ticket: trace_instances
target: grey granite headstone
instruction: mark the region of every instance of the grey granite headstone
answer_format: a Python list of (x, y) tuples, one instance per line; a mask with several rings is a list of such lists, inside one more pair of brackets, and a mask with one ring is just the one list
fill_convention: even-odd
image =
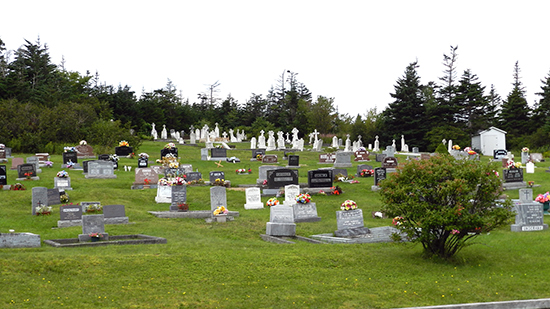
[(316, 207), (316, 203), (312, 202), (311, 202), (303, 204), (304, 203), (296, 203), (292, 206), (294, 214), (294, 221), (297, 222), (316, 222), (321, 220), (322, 219), (318, 216)]
[(209, 174), (209, 180), (211, 184), (215, 182), (216, 179), (225, 180), (225, 173), (222, 171), (211, 171)]
[(341, 151), (343, 152), (337, 152), (336, 155), (336, 159), (333, 166), (336, 167), (352, 167), (351, 158), (352, 152), (345, 152)]
[(285, 199), (283, 203), (284, 205), (289, 206), (296, 204), (296, 198), (300, 193), (300, 186), (298, 185), (288, 185), (284, 187), (285, 193)]
[(187, 172), (186, 175), (186, 180), (189, 181), (197, 181), (201, 179), (202, 179), (202, 174), (199, 172)]
[(103, 239), (108, 241), (108, 235), (105, 231), (104, 224), (104, 217), (103, 213), (98, 215), (88, 215), (82, 216), (82, 233), (78, 237), (80, 242), (87, 241), (91, 240), (90, 239), (89, 233), (100, 233), (104, 235)]
[(107, 205), (103, 206), (103, 214), (105, 219), (110, 218), (122, 217), (126, 217), (125, 210), (125, 206), (123, 205)]
[(60, 197), (60, 192), (58, 188), (53, 188), (55, 189), (47, 189), (48, 202), (48, 206), (56, 205), (61, 204)]
[(514, 207), (514, 211), (516, 212), (515, 223), (511, 225), (511, 231), (516, 232), (533, 231), (537, 231), (544, 230), (548, 229), (548, 224), (544, 223), (543, 205), (537, 202), (523, 203), (516, 200)]
[(88, 163), (88, 172), (86, 176), (84, 177), (89, 178), (102, 178), (106, 179), (111, 178), (117, 178), (117, 177), (114, 173), (114, 166), (112, 162), (110, 161), (96, 160), (98, 161), (92, 161)]
[(292, 207), (284, 206), (271, 206), (270, 209), (270, 222), (266, 222), (266, 234), (272, 236), (284, 236), (291, 237), (296, 235), (296, 225), (294, 222), (294, 215)]
[(27, 157), (26, 159), (26, 163), (30, 164), (34, 164), (35, 165), (35, 169), (36, 173), (40, 173), (43, 171), (39, 168), (40, 166), (39, 158), (35, 156), (31, 156), (33, 157)]
[(26, 163), (28, 164), (21, 164), (17, 166), (18, 178), (19, 179), (25, 179), (27, 176), (24, 174), (29, 173), (30, 173), (30, 177), (36, 177), (36, 165), (31, 163)]
[(261, 165), (263, 166), (259, 166), (259, 169), (257, 183), (258, 184), (262, 185), (265, 180), (267, 180), (267, 171), (281, 168), (282, 167), (271, 165)]
[(65, 220), (81, 220), (82, 218), (82, 207), (79, 205), (66, 205), (64, 206), (60, 206), (60, 220), (64, 221)]
[(61, 190), (73, 190), (73, 188), (71, 186), (71, 181), (70, 177), (65, 177), (61, 178), (59, 177), (55, 177), (54, 180), (54, 188), (57, 188)]
[(351, 237), (370, 233), (368, 229), (364, 227), (363, 214), (361, 209), (356, 209), (354, 210), (340, 211), (336, 211), (337, 225), (338, 230), (334, 232), (336, 237)]
[(2, 233), (0, 236), (0, 248), (26, 248), (41, 247), (41, 242), (40, 235), (29, 233)]
[(176, 186), (172, 186), (171, 199), (170, 211), (178, 211), (179, 209), (179, 204), (186, 203), (187, 199), (187, 186), (185, 185), (178, 185)]
[(214, 186), (210, 188), (210, 193), (211, 209), (212, 213), (217, 208), (221, 206), (223, 206), (227, 209), (226, 188), (222, 186)]
[(48, 206), (48, 195), (47, 190), (49, 190), (45, 187), (33, 187), (32, 190), (32, 215), (36, 215), (36, 210), (35, 208), (39, 205)]

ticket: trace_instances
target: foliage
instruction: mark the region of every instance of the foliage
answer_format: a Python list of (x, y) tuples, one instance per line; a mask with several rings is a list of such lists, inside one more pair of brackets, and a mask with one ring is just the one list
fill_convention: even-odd
[(456, 160), (448, 155), (439, 155), (427, 160), (413, 160), (399, 167), (396, 172), (387, 179), (381, 182), (381, 198), (384, 203), (383, 212), (392, 217), (399, 216), (403, 218), (396, 227), (407, 235), (411, 241), (421, 243), (426, 254), (438, 256), (444, 258), (450, 258), (460, 250), (472, 239), (483, 233), (488, 232), (507, 223), (512, 216), (510, 201), (502, 202), (496, 202), (501, 190), (501, 182), (493, 166), (476, 161), (466, 160)]

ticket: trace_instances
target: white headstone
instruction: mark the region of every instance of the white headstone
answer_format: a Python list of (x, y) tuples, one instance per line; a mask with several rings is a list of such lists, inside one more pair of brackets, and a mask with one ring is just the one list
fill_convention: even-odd
[(256, 187), (252, 187), (254, 188), (247, 188), (246, 191), (246, 203), (244, 206), (245, 209), (260, 209), (264, 207), (262, 202), (261, 199), (261, 193), (260, 188)]

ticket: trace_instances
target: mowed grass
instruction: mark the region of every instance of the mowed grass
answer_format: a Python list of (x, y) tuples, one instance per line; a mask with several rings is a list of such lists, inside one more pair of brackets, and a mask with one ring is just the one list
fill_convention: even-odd
[[(298, 241), (295, 245), (283, 245), (264, 242), (260, 237), (269, 218), (269, 209), (244, 210), (245, 192), (236, 187), (227, 191), (228, 209), (241, 212), (233, 222), (208, 224), (202, 219), (159, 219), (147, 212), (157, 210), (168, 210), (169, 204), (155, 204), (156, 190), (130, 190), (138, 160), (121, 158), (116, 179), (85, 179), (80, 171), (69, 171), (74, 191), (68, 191), (72, 202), (99, 201), (104, 205), (124, 203), (131, 225), (105, 225), (110, 236), (140, 233), (167, 238), (167, 244), (157, 245), (108, 246), (84, 248), (56, 248), (45, 245), (39, 248), (0, 249), (0, 307), (8, 308), (273, 308), (384, 308), (539, 298), (550, 297), (546, 284), (548, 275), (550, 231), (514, 233), (507, 227), (477, 238), (474, 245), (465, 248), (451, 261), (423, 258), (421, 245), (392, 243), (368, 244), (313, 244)], [(27, 191), (0, 191), (0, 233), (7, 233), (9, 229), (39, 234), (42, 239), (75, 238), (81, 231), (80, 227), (58, 229), (59, 205), (55, 206), (53, 216), (31, 217), (31, 187), (37, 186), (53, 187), (53, 178), (60, 169), (61, 156), (53, 156), (54, 168), (43, 168), (39, 181), (24, 181)], [(304, 236), (333, 232), (336, 228), (335, 212), (345, 199), (354, 199), (363, 210), (366, 227), (388, 226), (392, 219), (372, 219), (370, 212), (380, 210), (381, 204), (378, 193), (371, 191), (372, 178), (359, 178), (360, 184), (339, 184), (345, 192), (340, 196), (312, 196), (322, 221), (313, 223), (297, 223), (297, 234)], [(225, 166), (219, 169), (214, 162), (200, 161), (200, 147), (178, 146), (182, 163), (190, 163), (207, 177), (209, 171), (222, 170), (234, 186), (256, 183), (259, 162), (250, 160), (249, 143), (242, 143), (228, 154), (241, 158), (241, 163), (221, 163)], [(210, 208), (209, 187), (188, 187), (188, 200), (191, 210), (205, 210)], [(534, 188), (534, 195), (546, 192), (550, 186), (550, 174), (544, 172), (550, 163), (538, 163), (535, 174), (526, 174), (525, 178), (542, 186)], [(300, 183), (307, 183), (307, 171), (328, 165), (317, 164), (318, 153), (300, 152)], [(159, 142), (145, 142), (139, 151), (149, 153), (153, 164), (164, 144)], [(235, 169), (252, 167), (253, 175), (235, 175)], [(16, 176), (15, 171), (8, 171), (8, 184), (14, 184)], [(133, 165), (132, 172), (124, 172), (123, 165)], [(519, 197), (517, 191), (505, 192), (512, 198)], [(280, 156), (280, 165), (286, 165), (281, 152), (274, 152)], [(16, 157), (27, 157), (31, 154), (15, 154)], [(357, 162), (348, 172), (355, 173)], [(376, 168), (381, 163), (371, 162)]]

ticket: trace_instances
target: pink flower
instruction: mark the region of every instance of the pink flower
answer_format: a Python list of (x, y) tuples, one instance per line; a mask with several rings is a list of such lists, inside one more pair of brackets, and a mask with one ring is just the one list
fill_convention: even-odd
[(451, 234), (456, 235), (454, 234), (458, 234), (461, 232), (459, 230), (453, 229), (451, 232)]

